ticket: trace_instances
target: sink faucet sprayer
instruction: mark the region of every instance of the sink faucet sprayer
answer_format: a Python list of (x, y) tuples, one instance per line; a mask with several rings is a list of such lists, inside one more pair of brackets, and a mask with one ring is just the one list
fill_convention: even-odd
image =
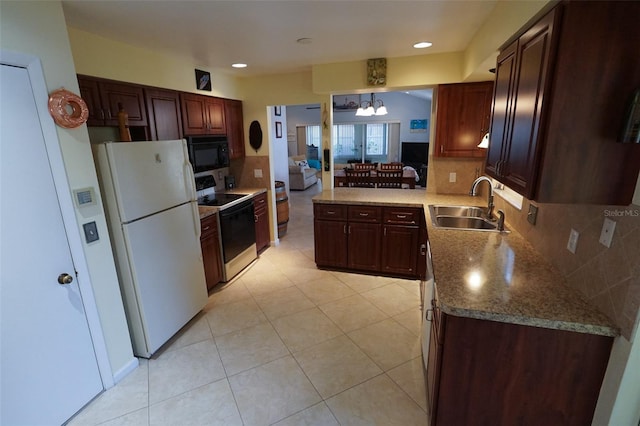
[(476, 191), (478, 186), (480, 182), (485, 181), (488, 183), (489, 191), (488, 200), (488, 204), (487, 217), (492, 220), (494, 206), (494, 202), (492, 182), (488, 177), (484, 176), (479, 176), (473, 183), (470, 190), (469, 195), (473, 196), (477, 195)]

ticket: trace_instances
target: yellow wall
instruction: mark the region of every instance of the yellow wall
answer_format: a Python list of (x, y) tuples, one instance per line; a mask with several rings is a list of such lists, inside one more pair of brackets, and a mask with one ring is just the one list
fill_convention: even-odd
[[(1, 48), (39, 57), (42, 64), (48, 92), (64, 87), (75, 93), (79, 93), (77, 79), (66, 30), (65, 20), (60, 2), (47, 1), (37, 2), (13, 2), (1, 1), (0, 25), (1, 31), (0, 44)], [(121, 297), (103, 209), (100, 205), (75, 211), (81, 236), (83, 233), (80, 225), (91, 220), (96, 221), (101, 241), (88, 245), (83, 245), (112, 371), (116, 374), (134, 359)], [(98, 184), (86, 125), (75, 129), (65, 129), (56, 126), (59, 141), (66, 168), (66, 172), (71, 189), (93, 187), (99, 195)]]
[(551, 0), (536, 0), (532, 1), (499, 1), (488, 18), (476, 33), (464, 53), (464, 62), (462, 72), (466, 81), (478, 80), (475, 76), (480, 72), (494, 67), (499, 47), (503, 44), (514, 34), (532, 17), (547, 5)]
[[(122, 81), (208, 95), (234, 99), (241, 99), (236, 89), (236, 78), (220, 71), (202, 66), (182, 57), (170, 56), (154, 51), (137, 47), (69, 27), (68, 31), (75, 67), (78, 74), (82, 74)], [(196, 90), (195, 85), (195, 68), (210, 72), (212, 79), (212, 92)]]

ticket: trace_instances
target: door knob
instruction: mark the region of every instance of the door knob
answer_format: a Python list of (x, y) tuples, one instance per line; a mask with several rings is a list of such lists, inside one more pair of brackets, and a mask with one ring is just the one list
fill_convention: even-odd
[(70, 275), (66, 273), (63, 273), (59, 275), (58, 279), (58, 283), (62, 285), (64, 285), (69, 284), (73, 282), (73, 277)]

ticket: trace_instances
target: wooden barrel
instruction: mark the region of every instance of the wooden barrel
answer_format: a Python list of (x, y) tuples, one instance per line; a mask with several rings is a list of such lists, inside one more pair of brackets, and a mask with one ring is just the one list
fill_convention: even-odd
[(277, 215), (278, 233), (278, 237), (282, 237), (286, 234), (287, 230), (287, 226), (289, 219), (289, 206), (285, 183), (281, 181), (275, 181), (275, 189), (276, 209)]

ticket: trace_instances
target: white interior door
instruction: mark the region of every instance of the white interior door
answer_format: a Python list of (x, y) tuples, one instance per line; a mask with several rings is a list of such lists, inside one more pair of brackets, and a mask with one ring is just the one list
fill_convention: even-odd
[[(1, 253), (0, 368), (1, 387), (0, 424), (13, 425), (62, 424), (103, 389), (96, 358), (74, 269), (31, 85), (27, 71), (23, 68), (0, 65), (0, 191), (1, 195), (0, 246)], [(74, 281), (64, 285), (58, 283), (59, 275), (67, 273)]]

